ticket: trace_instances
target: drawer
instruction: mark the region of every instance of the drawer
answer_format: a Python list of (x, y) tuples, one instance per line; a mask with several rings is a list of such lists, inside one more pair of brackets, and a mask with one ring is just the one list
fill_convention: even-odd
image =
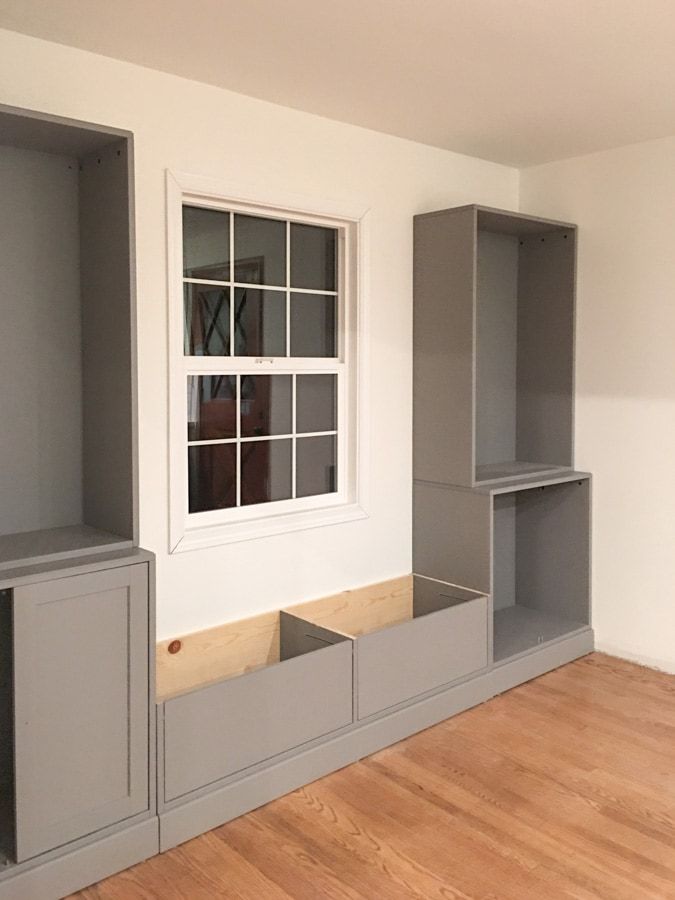
[[(164, 798), (167, 802), (351, 724), (353, 720), (353, 646), (346, 637), (330, 635), (328, 640), (307, 633), (308, 629), (277, 612), (278, 626), (270, 636), (271, 646), (266, 648), (261, 659), (259, 639), (247, 640), (247, 622), (235, 622), (237, 640), (246, 649), (243, 660), (236, 645), (231, 649), (241, 673), (166, 700), (164, 704)], [(259, 619), (251, 620), (251, 629), (259, 628)]]
[(451, 584), (415, 575), (409, 590), (383, 597), (368, 597), (354, 601), (332, 598), (301, 605), (286, 611), (323, 631), (349, 638), (355, 643), (355, 690), (357, 718), (362, 719), (436, 689), (486, 667), (488, 660), (488, 603), (486, 595)]

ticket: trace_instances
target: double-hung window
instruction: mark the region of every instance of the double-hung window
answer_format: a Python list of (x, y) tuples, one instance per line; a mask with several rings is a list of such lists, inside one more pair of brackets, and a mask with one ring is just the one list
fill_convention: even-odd
[(355, 222), (188, 194), (180, 192), (180, 240), (171, 241), (172, 252), (180, 257), (180, 291), (173, 289), (174, 304), (180, 304), (180, 348), (173, 342), (172, 357), (172, 444), (182, 435), (180, 446), (172, 446), (171, 490), (179, 516), (172, 515), (172, 549), (189, 534), (195, 545), (215, 543), (340, 520), (340, 510), (355, 511), (357, 496), (357, 429), (355, 253)]

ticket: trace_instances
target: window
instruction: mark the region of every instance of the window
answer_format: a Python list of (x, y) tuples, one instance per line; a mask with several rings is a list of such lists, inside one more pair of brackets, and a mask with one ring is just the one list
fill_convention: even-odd
[(193, 193), (177, 185), (169, 199), (178, 202), (170, 219), (170, 252), (173, 256), (172, 322), (180, 322), (180, 345), (173, 334), (171, 358), (172, 376), (171, 434), (172, 549), (239, 539), (363, 516), (357, 501), (357, 323), (355, 270), (356, 222), (325, 215), (295, 212)]

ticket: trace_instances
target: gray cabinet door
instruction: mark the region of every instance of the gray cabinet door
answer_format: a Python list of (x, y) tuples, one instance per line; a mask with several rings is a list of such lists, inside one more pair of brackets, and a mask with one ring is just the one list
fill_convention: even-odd
[(19, 862), (148, 809), (148, 567), (140, 564), (50, 581), (15, 589), (13, 599), (14, 632), (16, 831), (17, 858)]

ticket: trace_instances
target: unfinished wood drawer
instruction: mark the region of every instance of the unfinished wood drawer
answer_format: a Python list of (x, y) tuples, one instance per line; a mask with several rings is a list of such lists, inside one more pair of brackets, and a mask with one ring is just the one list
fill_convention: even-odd
[(352, 643), (344, 636), (332, 636), (329, 644), (305, 633), (307, 628), (297, 629), (295, 622), (276, 612), (270, 620), (275, 623), (265, 641), (261, 635), (261, 617), (229, 626), (229, 640), (222, 630), (226, 657), (233, 661), (232, 669), (223, 680), (165, 700), (164, 705), (164, 798), (167, 802), (348, 725), (353, 721)]
[(287, 613), (315, 627), (317, 638), (330, 639), (349, 636), (355, 643), (355, 677), (357, 718), (362, 719), (433, 690), (488, 666), (488, 608), (486, 595), (447, 583), (415, 575), (409, 588), (385, 596), (359, 597), (352, 601), (344, 595), (312, 602), (288, 609)]

